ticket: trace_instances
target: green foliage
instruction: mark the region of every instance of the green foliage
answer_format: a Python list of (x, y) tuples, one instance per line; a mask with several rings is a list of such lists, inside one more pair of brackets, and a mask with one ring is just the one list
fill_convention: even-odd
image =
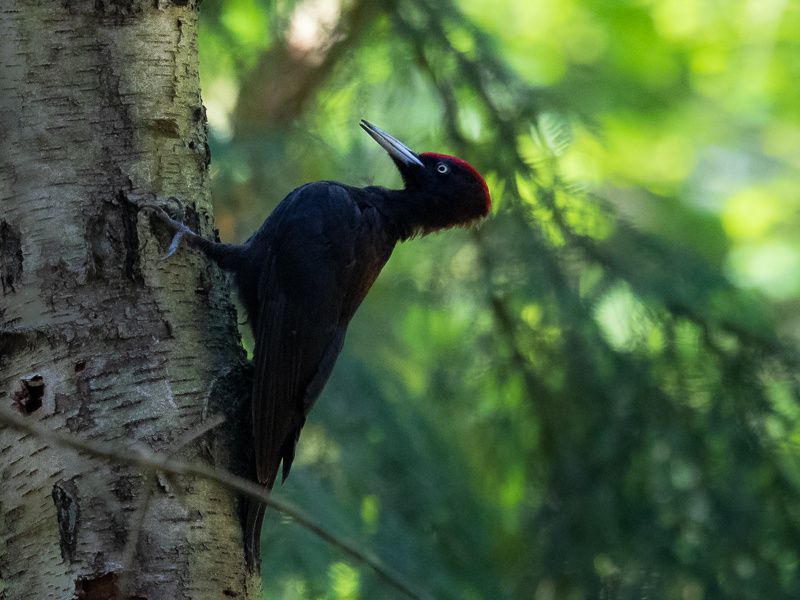
[[(800, 418), (796, 345), (800, 272), (797, 149), (800, 145), (800, 11), (793, 2), (668, 0), (440, 1), (346, 2), (337, 18), (350, 26), (315, 30), (340, 45), (309, 85), (309, 101), (295, 121), (260, 129), (237, 123), (237, 98), (262, 55), (292, 41), (293, 27), (308, 26), (332, 3), (241, 1), (204, 5), (200, 47), (213, 153), (214, 198), (223, 238), (245, 238), (288, 191), (307, 180), (329, 178), (356, 184), (400, 184), (388, 160), (355, 125), (366, 116), (418, 149), (462, 155), (488, 176), (495, 213), (482, 227), (415, 240), (399, 247), (351, 326), (343, 355), (303, 434), (291, 480), (276, 493), (285, 494), (333, 529), (357, 540), (435, 598), (800, 598)], [(266, 598), (388, 598), (394, 594), (375, 575), (273, 514), (264, 532)], [(293, 54), (295, 73), (316, 64)]]

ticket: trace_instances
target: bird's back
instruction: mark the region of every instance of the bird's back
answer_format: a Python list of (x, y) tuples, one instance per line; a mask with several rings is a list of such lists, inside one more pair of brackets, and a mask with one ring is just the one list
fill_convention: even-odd
[(342, 345), (347, 325), (390, 255), (396, 241), (387, 235), (380, 212), (366, 191), (331, 182), (316, 182), (297, 189), (284, 199), (247, 244), (251, 259), (237, 277), (243, 300), (250, 314), (256, 343), (254, 355), (255, 371), (253, 410), (257, 474), (260, 481), (271, 486), (276, 478), (279, 465), (283, 460), (285, 478), (291, 465), (297, 438), (310, 408), (326, 383)]

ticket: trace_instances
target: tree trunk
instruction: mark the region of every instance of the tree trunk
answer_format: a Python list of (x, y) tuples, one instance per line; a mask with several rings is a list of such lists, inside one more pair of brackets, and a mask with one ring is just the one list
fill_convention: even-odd
[[(175, 196), (189, 203), (189, 223), (207, 235), (211, 234), (205, 113), (199, 95), (196, 0), (3, 0), (0, 12), (0, 400), (50, 428), (132, 449), (139, 446), (188, 458), (202, 458), (229, 469), (241, 420), (236, 418), (249, 393), (242, 374), (244, 362), (225, 276), (197, 253), (184, 249), (168, 262), (160, 261), (170, 235), (125, 200), (128, 194)], [(258, 578), (245, 573), (236, 495), (201, 480), (168, 479), (73, 452), (3, 428), (0, 434), (0, 598), (251, 598), (260, 595)], [(229, 417), (225, 425), (185, 445), (180, 440), (222, 406)]]

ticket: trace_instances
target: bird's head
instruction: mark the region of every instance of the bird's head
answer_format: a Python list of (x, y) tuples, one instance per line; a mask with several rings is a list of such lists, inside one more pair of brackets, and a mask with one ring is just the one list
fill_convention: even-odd
[(403, 179), (406, 191), (418, 198), (432, 219), (430, 224), (433, 229), (469, 224), (488, 215), (491, 210), (491, 199), (487, 184), (477, 170), (464, 160), (448, 155), (428, 152), (416, 154), (400, 141), (367, 121), (361, 120), (360, 125), (377, 143), (386, 150), (396, 165)]

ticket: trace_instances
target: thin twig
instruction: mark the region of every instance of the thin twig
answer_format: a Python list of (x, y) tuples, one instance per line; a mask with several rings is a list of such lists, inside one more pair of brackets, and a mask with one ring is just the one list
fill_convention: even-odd
[(411, 598), (428, 599), (430, 595), (411, 586), (370, 552), (360, 550), (351, 542), (345, 540), (332, 533), (308, 516), (303, 511), (287, 501), (275, 498), (263, 487), (223, 470), (195, 461), (180, 461), (141, 448), (131, 452), (121, 451), (107, 444), (84, 440), (76, 436), (48, 429), (5, 408), (0, 408), (0, 422), (15, 430), (25, 432), (56, 445), (82, 451), (94, 456), (132, 465), (151, 471), (161, 471), (175, 475), (193, 475), (218, 484), (256, 501), (263, 503), (292, 518), (300, 525), (337, 548), (355, 560), (368, 566), (389, 585)]
[[(140, 492), (140, 496), (129, 522), (128, 535), (122, 555), (122, 573), (120, 579), (120, 589), (126, 591), (136, 557), (140, 535), (149, 506), (152, 493), (155, 488), (155, 474), (147, 478)], [(201, 437), (206, 433), (224, 422), (225, 418), (220, 415), (215, 415), (186, 432), (173, 444), (167, 455), (171, 457), (193, 441)]]

